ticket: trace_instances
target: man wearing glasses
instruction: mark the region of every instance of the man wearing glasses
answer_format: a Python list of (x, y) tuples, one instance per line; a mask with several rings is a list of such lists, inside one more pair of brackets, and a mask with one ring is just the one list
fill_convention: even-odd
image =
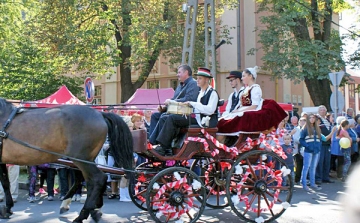
[(241, 104), (240, 101), (240, 97), (241, 93), (244, 89), (244, 87), (241, 80), (242, 76), (242, 72), (238, 71), (231, 71), (230, 74), (226, 79), (228, 79), (230, 83), (230, 85), (234, 90), (234, 92), (230, 94), (226, 108), (225, 112), (222, 114), (223, 116), (227, 115), (233, 111), (235, 109), (239, 108)]

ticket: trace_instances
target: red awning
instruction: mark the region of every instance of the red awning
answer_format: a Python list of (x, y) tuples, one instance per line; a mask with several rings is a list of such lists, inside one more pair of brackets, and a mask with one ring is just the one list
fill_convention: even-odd
[(85, 103), (81, 101), (77, 98), (70, 92), (66, 86), (61, 86), (60, 89), (48, 97), (40, 100), (34, 101), (27, 101), (22, 103), (23, 108), (24, 107), (53, 107), (62, 104), (70, 104), (85, 105)]
[(155, 109), (159, 106), (157, 105), (163, 104), (166, 99), (170, 99), (172, 98), (174, 94), (174, 90), (171, 88), (164, 88), (162, 89), (137, 89), (136, 91), (128, 101), (123, 104), (125, 104), (127, 108), (142, 109)]

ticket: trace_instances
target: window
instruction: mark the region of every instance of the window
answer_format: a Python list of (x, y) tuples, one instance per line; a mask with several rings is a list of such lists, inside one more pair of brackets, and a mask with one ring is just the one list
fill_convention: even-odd
[(355, 84), (349, 84), (349, 97), (351, 98), (355, 98)]
[(178, 84), (178, 79), (171, 79), (170, 82), (170, 87), (174, 89), (175, 90), (177, 88)]
[(159, 80), (156, 80), (152, 81), (147, 81), (147, 89), (159, 89), (160, 87)]
[(101, 85), (97, 85), (99, 86), (95, 86), (94, 99), (92, 103), (95, 104), (99, 105), (100, 103), (101, 105), (101, 101), (102, 89)]
[(101, 86), (95, 86), (95, 90), (94, 97), (100, 96), (101, 98), (101, 90), (102, 90)]

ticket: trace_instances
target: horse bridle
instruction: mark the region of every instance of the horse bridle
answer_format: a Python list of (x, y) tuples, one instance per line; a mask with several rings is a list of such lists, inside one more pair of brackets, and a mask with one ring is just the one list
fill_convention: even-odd
[(18, 113), (19, 109), (20, 108), (14, 107), (13, 108), (8, 119), (7, 120), (4, 124), (2, 128), (2, 130), (0, 130), (0, 164), (2, 161), (2, 155), (3, 143), (3, 139), (7, 138), (8, 136), (8, 132), (7, 134), (6, 130), (9, 126), (11, 122), (14, 118), (17, 113)]

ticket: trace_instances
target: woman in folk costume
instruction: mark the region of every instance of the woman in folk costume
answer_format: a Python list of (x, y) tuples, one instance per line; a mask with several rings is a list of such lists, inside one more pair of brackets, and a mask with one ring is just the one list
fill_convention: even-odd
[(241, 106), (219, 120), (218, 127), (220, 133), (224, 133), (227, 135), (236, 135), (242, 132), (256, 132), (268, 130), (277, 127), (278, 125), (287, 115), (283, 109), (273, 100), (268, 99), (264, 100), (262, 98), (262, 91), (260, 87), (256, 82), (258, 66), (253, 67), (255, 68), (246, 68), (242, 74), (242, 80), (245, 86), (246, 86), (241, 96)]

